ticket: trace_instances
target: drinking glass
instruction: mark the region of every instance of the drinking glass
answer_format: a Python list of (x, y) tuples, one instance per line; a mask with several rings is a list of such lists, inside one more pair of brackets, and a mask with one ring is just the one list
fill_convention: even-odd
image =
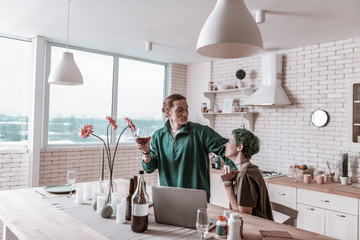
[(208, 234), (208, 229), (210, 224), (210, 220), (209, 211), (207, 208), (199, 208), (197, 211), (197, 219), (196, 226), (198, 231), (200, 231), (201, 235), (201, 239), (204, 240), (206, 236), (207, 232)]
[[(145, 128), (138, 128), (137, 130), (137, 134), (135, 136), (135, 140), (138, 144), (143, 145), (147, 143), (149, 141), (150, 137), (147, 129)], [(137, 159), (142, 159), (144, 158), (143, 154), (141, 154), (141, 156)]]
[(73, 184), (75, 183), (76, 179), (76, 172), (75, 170), (71, 170), (67, 172), (67, 182), (70, 187), (70, 194), (68, 196), (69, 198), (73, 198), (75, 196), (72, 193)]

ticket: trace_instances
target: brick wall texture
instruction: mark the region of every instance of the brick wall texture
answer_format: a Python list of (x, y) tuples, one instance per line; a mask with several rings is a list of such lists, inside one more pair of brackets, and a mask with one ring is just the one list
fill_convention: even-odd
[[(246, 110), (255, 113), (254, 133), (261, 139), (261, 151), (253, 157), (253, 163), (259, 165), (262, 169), (279, 171), (285, 173), (290, 165), (301, 164), (306, 164), (322, 171), (328, 172), (327, 163), (328, 161), (333, 171), (338, 168), (341, 160), (341, 153), (348, 152), (350, 160), (350, 169), (349, 174), (354, 182), (359, 182), (359, 158), (358, 149), (351, 148), (348, 141), (349, 123), (348, 107), (349, 82), (355, 80), (360, 81), (360, 38), (353, 38), (344, 40), (306, 46), (286, 50), (278, 51), (278, 54), (283, 54), (283, 73), (282, 84), (293, 105), (283, 106), (264, 106), (250, 107)], [(216, 61), (212, 62), (212, 80), (217, 84), (223, 83), (234, 85), (237, 81), (234, 75), (237, 69), (244, 69), (247, 74), (245, 81), (246, 85), (257, 88), (261, 85), (261, 59), (259, 55), (252, 58)], [(215, 128), (223, 137), (228, 137), (232, 129), (237, 128), (243, 123), (246, 128), (248, 123), (239, 116), (232, 115), (216, 116)], [(328, 124), (321, 128), (314, 127), (310, 122), (310, 116), (313, 110), (322, 109), (328, 112), (330, 119)], [(247, 97), (235, 95), (218, 93), (215, 102), (220, 106), (225, 98), (231, 97), (241, 102)]]

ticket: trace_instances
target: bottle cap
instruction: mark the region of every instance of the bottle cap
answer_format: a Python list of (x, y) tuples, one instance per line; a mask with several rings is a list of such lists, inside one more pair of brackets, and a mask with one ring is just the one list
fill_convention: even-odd
[(144, 174), (144, 171), (143, 170), (139, 170), (139, 174)]
[(224, 216), (218, 216), (218, 220), (221, 221), (226, 221), (226, 217)]
[(240, 219), (239, 218), (239, 213), (232, 212), (231, 214), (230, 212), (230, 218), (236, 220)]

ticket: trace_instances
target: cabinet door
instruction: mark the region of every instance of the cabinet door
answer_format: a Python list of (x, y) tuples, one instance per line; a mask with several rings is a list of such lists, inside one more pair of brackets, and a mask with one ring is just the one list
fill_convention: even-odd
[(225, 208), (229, 208), (229, 203), (228, 199), (224, 186), (220, 181), (220, 175), (216, 173), (211, 173), (210, 176), (210, 191), (211, 197), (210, 201), (212, 204), (220, 206)]
[(325, 235), (328, 236), (340, 239), (352, 239), (356, 240), (357, 239), (358, 225), (358, 221), (357, 216), (343, 213), (327, 210), (325, 212)]
[(358, 199), (350, 197), (333, 194), (303, 189), (298, 189), (297, 194), (297, 202), (303, 204), (331, 210), (341, 212), (347, 213), (353, 215), (358, 215)]
[(296, 209), (296, 188), (292, 187), (284, 186), (279, 185), (270, 183), (269, 188), (268, 187), (270, 200), (283, 205), (287, 206), (291, 208)]
[(324, 234), (325, 232), (325, 210), (323, 209), (310, 206), (301, 204), (297, 204), (298, 216), (297, 223), (297, 227), (302, 229), (320, 234)]
[(350, 119), (349, 128), (349, 135), (350, 145), (353, 147), (360, 147), (360, 83), (357, 81), (353, 81), (349, 83), (349, 114), (349, 121)]

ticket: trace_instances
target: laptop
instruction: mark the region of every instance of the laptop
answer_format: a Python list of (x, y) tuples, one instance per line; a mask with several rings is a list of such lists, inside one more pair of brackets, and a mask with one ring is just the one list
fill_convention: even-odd
[[(158, 223), (173, 225), (190, 228), (196, 229), (197, 211), (198, 208), (207, 208), (207, 199), (206, 192), (207, 191), (203, 190), (184, 188), (169, 187), (163, 186), (152, 186), (152, 194), (154, 210), (155, 221)], [(216, 226), (216, 219), (210, 219), (210, 225), (209, 230)]]

